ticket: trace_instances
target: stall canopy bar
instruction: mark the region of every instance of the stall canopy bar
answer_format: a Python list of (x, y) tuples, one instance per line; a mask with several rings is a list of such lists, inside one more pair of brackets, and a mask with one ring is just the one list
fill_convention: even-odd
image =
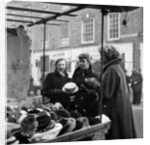
[(34, 23), (31, 21), (19, 20), (11, 19), (7, 19), (7, 21), (17, 22), (26, 23), (32, 23), (30, 24)]
[[(25, 8), (17, 7), (7, 6), (7, 9), (19, 11), (24, 11), (38, 13), (42, 13), (49, 14), (58, 15), (63, 13), (54, 12), (50, 11), (46, 11), (33, 9)], [(72, 14), (67, 13), (69, 14), (65, 14), (63, 15), (73, 16), (77, 16)]]
[[(7, 13), (8, 16), (21, 17), (28, 18), (37, 19), (41, 19), (42, 21), (43, 17), (31, 16), (23, 15), (17, 14), (13, 14)], [(67, 20), (55, 19), (57, 20), (53, 20), (55, 21), (66, 22), (70, 22)]]
[[(17, 22), (21, 23), (19, 22), (24, 23), (29, 23), (33, 24), (34, 22), (33, 21), (21, 20), (11, 19), (7, 19), (7, 21)], [(47, 23), (47, 25), (49, 25), (60, 26), (60, 24), (52, 23)]]
[[(61, 16), (68, 15), (70, 13), (78, 11), (83, 9), (87, 7), (84, 6), (78, 6), (80, 7), (76, 8), (66, 11), (62, 13), (57, 14), (54, 16), (53, 16), (46, 18), (45, 19), (46, 22), (53, 20), (54, 20), (59, 17)], [(34, 25), (43, 23), (43, 20), (40, 20), (36, 22), (33, 24), (27, 26), (33, 26)]]
[(7, 13), (8, 17), (9, 16), (22, 17), (28, 18), (39, 19), (43, 19), (43, 17), (31, 16), (24, 15), (14, 14)]

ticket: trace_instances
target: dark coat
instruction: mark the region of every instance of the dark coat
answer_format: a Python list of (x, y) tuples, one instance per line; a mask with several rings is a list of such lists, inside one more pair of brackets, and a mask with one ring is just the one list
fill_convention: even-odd
[(93, 77), (98, 79), (98, 76), (94, 73), (92, 71), (91, 66), (89, 70), (84, 70), (86, 71), (81, 70), (79, 66), (75, 71), (73, 75), (72, 81), (76, 83), (79, 88), (79, 90), (77, 94), (76, 95), (75, 105), (78, 107), (76, 109), (84, 116), (94, 116), (98, 115), (98, 94), (94, 89), (93, 87), (88, 85), (85, 81), (85, 78), (89, 78)]
[(120, 65), (121, 59), (116, 59), (106, 64), (105, 68), (104, 66), (103, 83), (103, 97), (104, 105), (106, 106), (105, 111), (106, 114), (111, 120), (112, 121), (111, 128), (106, 136), (107, 139), (122, 139), (135, 138), (136, 136), (136, 132), (135, 130), (133, 117), (132, 110), (129, 98), (129, 92), (127, 86), (126, 77), (124, 72)]
[(137, 92), (142, 89), (142, 85), (143, 79), (141, 74), (139, 73), (134, 73), (136, 74), (132, 74), (131, 79), (131, 86), (135, 91), (136, 92)]
[(45, 96), (49, 98), (50, 98), (50, 102), (53, 103), (58, 102), (62, 103), (62, 104), (65, 108), (67, 104), (66, 103), (66, 95), (62, 92), (62, 88), (64, 85), (65, 84), (71, 80), (69, 79), (67, 74), (64, 76), (62, 76), (56, 71), (52, 73), (49, 73), (46, 77), (42, 91), (43, 96)]
[(133, 92), (133, 104), (140, 104), (141, 103), (142, 89), (142, 85), (143, 79), (141, 74), (137, 72), (137, 73), (132, 74), (131, 79), (131, 85)]

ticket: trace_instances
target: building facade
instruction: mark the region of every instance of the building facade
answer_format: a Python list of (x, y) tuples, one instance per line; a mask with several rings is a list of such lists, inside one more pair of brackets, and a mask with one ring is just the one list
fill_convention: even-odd
[[(80, 11), (75, 12), (76, 17), (70, 17), (66, 16), (60, 17), (58, 21), (54, 21), (48, 22), (52, 25), (46, 25), (46, 35), (45, 44), (46, 48), (45, 57), (45, 71), (46, 73), (54, 71), (54, 64), (57, 59), (62, 57), (66, 59), (68, 66), (68, 70), (71, 76), (72, 75), (77, 64), (79, 54), (85, 52), (89, 53), (91, 55), (93, 63), (100, 60), (99, 50), (101, 43), (101, 11), (96, 9), (91, 9), (87, 8)], [(104, 44), (113, 44), (119, 51), (121, 53), (124, 60), (124, 66), (130, 76), (133, 68), (135, 68), (143, 70), (142, 57), (143, 59), (143, 8), (139, 8), (130, 12), (114, 13), (110, 13), (104, 17)], [(32, 44), (31, 49), (32, 50), (31, 57), (31, 64), (32, 76), (36, 82), (39, 82), (42, 75), (43, 67), (43, 41), (44, 29), (42, 24), (40, 25), (36, 25), (28, 28), (29, 33), (32, 40)], [(67, 6), (52, 5), (48, 5), (42, 9), (53, 11), (65, 11), (71, 9), (71, 7)], [(66, 21), (60, 21), (64, 19)]]

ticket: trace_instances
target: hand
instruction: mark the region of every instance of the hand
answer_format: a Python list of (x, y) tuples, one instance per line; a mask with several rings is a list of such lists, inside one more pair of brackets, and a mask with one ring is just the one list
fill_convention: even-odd
[(86, 78), (85, 81), (88, 85), (93, 86), (95, 88), (99, 86), (100, 86), (100, 84), (96, 79), (92, 77), (93, 78)]

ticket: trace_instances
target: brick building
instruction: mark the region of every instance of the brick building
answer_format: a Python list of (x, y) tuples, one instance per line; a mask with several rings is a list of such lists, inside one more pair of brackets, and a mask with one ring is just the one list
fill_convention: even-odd
[[(93, 62), (100, 60), (100, 56), (98, 50), (101, 43), (101, 11), (97, 9), (90, 9), (88, 8), (72, 13), (78, 15), (75, 17), (71, 17), (65, 16), (57, 18), (60, 20), (66, 20), (64, 21), (54, 21), (48, 22), (56, 25), (46, 25), (46, 56), (45, 61), (46, 59), (45, 69), (46, 73), (54, 70), (54, 63), (56, 59), (62, 57), (66, 59), (68, 63), (68, 71), (72, 74), (76, 66), (79, 54), (83, 52), (88, 52), (92, 57)], [(109, 44), (115, 45), (122, 55), (125, 63), (125, 67), (130, 76), (133, 68), (142, 69), (143, 65), (142, 66), (143, 48), (143, 8), (139, 8), (133, 11), (118, 13), (110, 13), (104, 17), (104, 43)], [(28, 28), (30, 36), (32, 40), (32, 46), (31, 48), (32, 52), (31, 59), (31, 63), (32, 75), (35, 81), (39, 81), (42, 73), (43, 49), (43, 25), (37, 25)], [(45, 10), (55, 11), (60, 12), (68, 10), (72, 8), (71, 6), (64, 6), (48, 4), (43, 5), (29, 5), (25, 7), (35, 8), (39, 7)]]

